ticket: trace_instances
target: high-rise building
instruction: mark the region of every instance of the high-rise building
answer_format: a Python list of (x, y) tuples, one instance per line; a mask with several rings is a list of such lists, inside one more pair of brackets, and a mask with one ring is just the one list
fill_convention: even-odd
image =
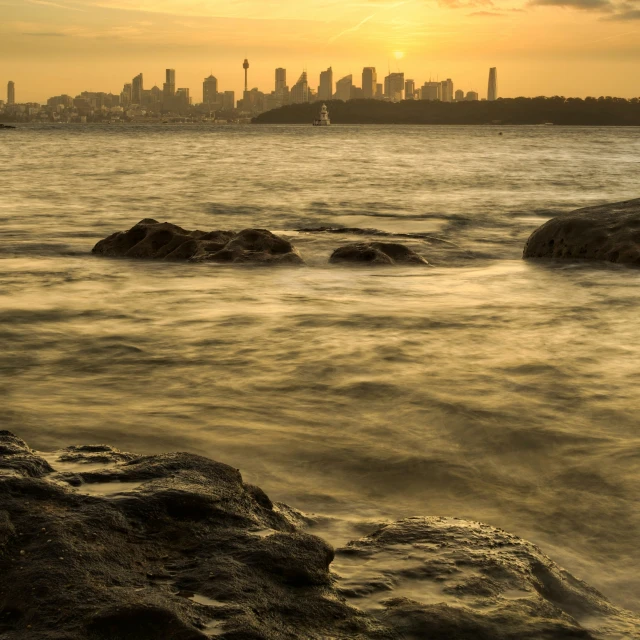
[(382, 100), (384, 96), (384, 92), (383, 85), (382, 83), (377, 83), (376, 85), (376, 89), (375, 98), (381, 100)]
[(493, 101), (497, 100), (498, 96), (497, 73), (497, 69), (496, 67), (490, 69), (489, 75), (487, 101)]
[(377, 81), (377, 73), (375, 67), (364, 67), (362, 74), (362, 87), (365, 99), (372, 99), (376, 97)]
[(331, 66), (327, 70), (320, 73), (320, 83), (318, 89), (318, 95), (317, 93), (318, 100), (331, 100), (333, 96), (333, 72)]
[(402, 100), (405, 87), (404, 73), (397, 72), (399, 73), (391, 73), (385, 77), (385, 88), (384, 86), (385, 97), (392, 101), (397, 102)]
[(336, 86), (335, 99), (340, 100), (347, 101), (351, 99), (351, 93), (353, 84), (352, 80), (352, 76), (351, 74), (342, 78), (336, 82)]
[(441, 82), (441, 98), (440, 98), (442, 102), (453, 102), (454, 91), (454, 87), (453, 83), (451, 79), (446, 80)]
[(243, 66), (245, 78), (244, 93), (248, 92), (248, 75), (249, 63), (248, 59), (244, 59)]
[(428, 81), (430, 82), (425, 82), (421, 89), (421, 100), (437, 101), (441, 99), (441, 94), (442, 86), (440, 82), (436, 82)]
[(479, 96), (477, 92), (469, 91), (471, 92), (467, 92), (465, 99), (467, 101), (477, 101), (479, 100)]
[(131, 104), (132, 100), (132, 83), (128, 83), (124, 85), (123, 90), (120, 95), (120, 103), (123, 107), (127, 107)]
[(275, 71), (275, 92), (277, 93), (283, 91), (287, 85), (286, 78), (286, 69), (282, 68), (277, 68)]
[(7, 105), (11, 105), (15, 104), (15, 84), (13, 81), (9, 81), (7, 87)]
[(225, 91), (223, 95), (222, 105), (225, 111), (229, 110), (230, 111), (235, 109), (235, 91)]
[(455, 102), (461, 102), (465, 100), (465, 96), (464, 91), (460, 90), (456, 90), (454, 98)]
[(415, 97), (415, 82), (411, 79), (406, 79), (405, 84), (404, 94), (406, 100), (413, 100)]
[(301, 75), (296, 84), (291, 88), (290, 95), (290, 101), (292, 104), (299, 103), (305, 103), (309, 101), (308, 76), (305, 70)]
[(163, 86), (163, 95), (166, 99), (175, 96), (176, 91), (175, 76), (175, 70), (171, 69), (166, 69), (166, 80)]
[(131, 100), (132, 104), (138, 105), (142, 104), (142, 97), (144, 89), (143, 80), (143, 74), (141, 73), (133, 79), (132, 84), (132, 96)]
[(215, 104), (218, 100), (218, 82), (216, 78), (212, 75), (204, 79), (203, 86), (203, 104), (210, 105)]
[(185, 110), (191, 103), (190, 92), (188, 88), (178, 88), (174, 99), (177, 109), (181, 111)]

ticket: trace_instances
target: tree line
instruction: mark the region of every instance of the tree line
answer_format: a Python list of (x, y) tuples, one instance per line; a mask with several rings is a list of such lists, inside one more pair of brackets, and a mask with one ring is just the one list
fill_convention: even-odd
[[(326, 102), (332, 123), (337, 124), (453, 124), (465, 125), (498, 124), (531, 125), (551, 123), (559, 125), (606, 126), (640, 126), (640, 98), (629, 99), (610, 97), (590, 98), (570, 98), (556, 97), (508, 98), (491, 101), (478, 101), (446, 103), (439, 101), (407, 100), (396, 103), (366, 99), (360, 99), (347, 101), (335, 100)], [(295, 124), (310, 124), (319, 113), (321, 102), (310, 104), (293, 104), (266, 112), (253, 119), (256, 124), (280, 123)]]

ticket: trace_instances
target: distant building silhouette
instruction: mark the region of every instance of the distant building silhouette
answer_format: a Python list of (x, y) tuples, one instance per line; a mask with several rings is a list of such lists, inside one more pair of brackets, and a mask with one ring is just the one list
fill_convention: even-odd
[(120, 95), (120, 102), (121, 106), (126, 107), (130, 106), (132, 102), (132, 84), (127, 82), (124, 86), (122, 91)]
[(385, 77), (385, 82), (384, 91), (385, 97), (394, 102), (402, 101), (404, 92), (405, 84), (404, 73), (396, 72), (398, 73), (391, 73)]
[(384, 91), (383, 84), (381, 83), (377, 83), (376, 86), (375, 98), (381, 100), (384, 98)]
[(320, 81), (317, 94), (318, 100), (322, 100), (324, 101), (331, 100), (333, 96), (333, 72), (331, 66), (327, 70), (320, 73)]
[(415, 81), (411, 79), (407, 79), (405, 82), (404, 92), (404, 96), (406, 100), (411, 100), (415, 99)]
[(143, 74), (141, 73), (133, 79), (132, 84), (132, 93), (131, 102), (132, 104), (141, 105), (142, 103), (142, 96), (144, 89)]
[(469, 91), (471, 92), (467, 92), (465, 100), (468, 101), (477, 101), (479, 100), (479, 96), (477, 92)]
[(176, 88), (175, 69), (166, 69), (166, 80), (163, 86), (163, 94), (164, 98), (172, 98), (176, 94)]
[(307, 71), (304, 71), (301, 75), (296, 84), (291, 88), (290, 95), (290, 103), (304, 103), (309, 102), (309, 92)]
[(286, 76), (286, 69), (282, 68), (277, 68), (275, 71), (275, 92), (277, 93), (283, 91), (287, 87)]
[(442, 86), (440, 82), (436, 82), (428, 81), (430, 82), (425, 82), (421, 89), (420, 94), (421, 100), (425, 100), (436, 101), (441, 100), (441, 96)]
[(453, 102), (454, 92), (454, 87), (453, 83), (451, 79), (446, 80), (441, 82), (441, 95), (440, 99), (444, 102)]
[(7, 87), (7, 105), (11, 105), (15, 104), (15, 84), (13, 81), (9, 81)]
[(235, 109), (236, 105), (235, 104), (235, 91), (225, 91), (223, 95), (222, 105), (224, 111)]
[(342, 78), (336, 82), (336, 89), (335, 98), (339, 100), (347, 101), (351, 99), (351, 95), (353, 83), (352, 80), (352, 76), (351, 74)]
[(498, 96), (497, 71), (496, 67), (490, 69), (489, 76), (488, 86), (487, 101), (493, 101), (497, 100)]
[(212, 105), (218, 102), (218, 83), (217, 79), (212, 74), (203, 81), (203, 103), (208, 105)]
[(362, 74), (362, 86), (363, 94), (365, 99), (372, 99), (376, 97), (377, 89), (377, 73), (375, 67), (364, 67)]
[(244, 91), (245, 93), (248, 92), (248, 75), (249, 63), (248, 59), (245, 59), (243, 63), (244, 75), (245, 76)]
[(460, 90), (456, 90), (455, 93), (454, 98), (455, 102), (460, 102), (465, 101), (465, 96), (464, 91)]

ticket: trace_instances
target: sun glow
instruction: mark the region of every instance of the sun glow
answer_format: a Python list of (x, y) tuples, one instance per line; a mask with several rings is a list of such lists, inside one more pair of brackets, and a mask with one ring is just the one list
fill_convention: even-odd
[(405, 57), (405, 53), (401, 51), (394, 51), (394, 53), (393, 54), (396, 59), (399, 60), (403, 59)]

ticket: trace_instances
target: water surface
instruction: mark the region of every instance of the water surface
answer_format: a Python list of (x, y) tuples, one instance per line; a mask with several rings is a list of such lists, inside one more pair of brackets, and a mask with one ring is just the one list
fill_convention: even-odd
[[(322, 516), (320, 530), (337, 545), (367, 529), (368, 523), (414, 515), (444, 515), (484, 521), (534, 541), (558, 562), (624, 606), (640, 609), (639, 504), (640, 325), (637, 312), (640, 271), (612, 265), (556, 264), (521, 261), (522, 246), (533, 228), (562, 210), (639, 196), (640, 129), (447, 127), (237, 127), (33, 126), (2, 134), (0, 280), (0, 420), (36, 448), (48, 451), (71, 444), (103, 442), (138, 452), (189, 450), (232, 464), (276, 499)], [(135, 262), (92, 257), (89, 251), (98, 239), (147, 217), (202, 229), (267, 228), (292, 238), (309, 267), (276, 269)], [(401, 239), (429, 259), (433, 267), (377, 269), (327, 265), (332, 249), (361, 236), (297, 231), (322, 226), (373, 228), (390, 234), (415, 234)]]

